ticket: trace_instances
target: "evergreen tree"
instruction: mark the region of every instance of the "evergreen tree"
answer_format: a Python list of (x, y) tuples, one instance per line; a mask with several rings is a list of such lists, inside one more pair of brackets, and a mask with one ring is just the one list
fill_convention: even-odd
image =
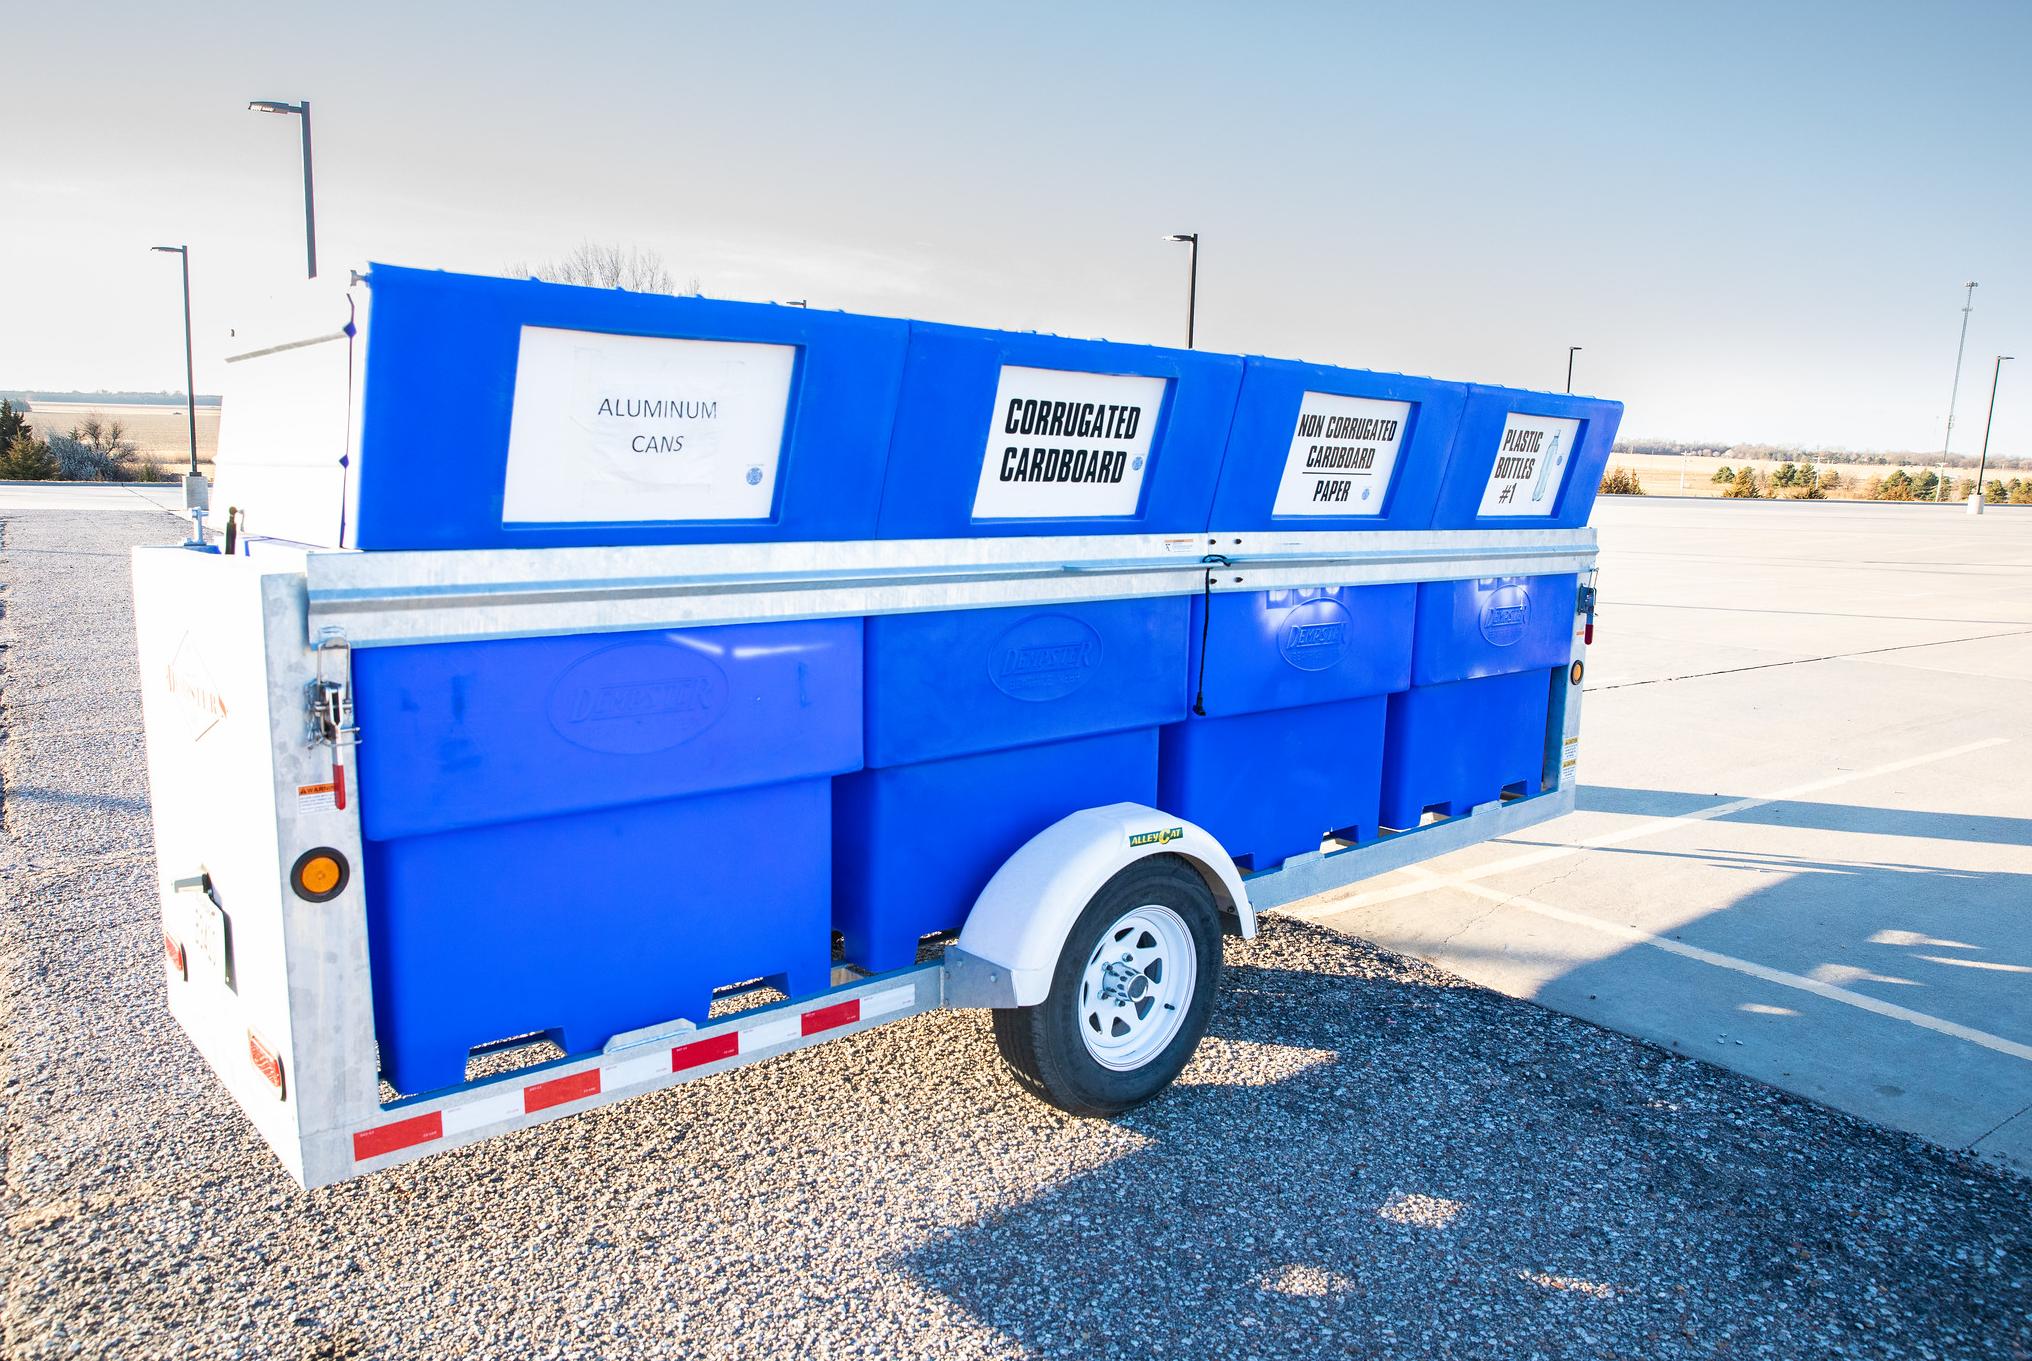
[(60, 470), (57, 458), (46, 443), (33, 437), (31, 433), (18, 433), (4, 447), (0, 447), (0, 480), (48, 480), (56, 478)]
[(16, 411), (9, 400), (0, 399), (0, 452), (10, 449), (16, 438), (25, 436), (33, 439), (34, 431), (24, 412)]

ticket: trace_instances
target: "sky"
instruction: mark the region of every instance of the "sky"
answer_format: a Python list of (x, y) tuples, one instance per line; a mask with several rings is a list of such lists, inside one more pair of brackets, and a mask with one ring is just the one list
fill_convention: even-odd
[(0, 389), (182, 389), (181, 317), (175, 261), (148, 246), (189, 243), (199, 392), (218, 391), (231, 332), (303, 272), (301, 175), (296, 120), (246, 111), (249, 98), (312, 101), (321, 275), (380, 261), (490, 274), (560, 257), (585, 240), (651, 249), (706, 294), (1133, 341), (1183, 343), (1187, 257), (1165, 234), (1199, 231), (1198, 343), (1204, 348), (1558, 390), (1576, 344), (1575, 389), (1625, 401), (1625, 436), (1901, 450), (1941, 447), (1967, 280), (1977, 280), (1953, 448), (1975, 452), (1996, 353), (2012, 353), (1997, 399), (1993, 453), (2032, 453), (2032, 3), (1550, 4), (569, 4), (6, 3), (0, 44)]

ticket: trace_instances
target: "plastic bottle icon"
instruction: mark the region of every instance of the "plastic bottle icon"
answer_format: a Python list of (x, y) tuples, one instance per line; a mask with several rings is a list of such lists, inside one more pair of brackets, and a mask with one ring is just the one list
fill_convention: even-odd
[(1542, 463), (1539, 475), (1533, 491), (1532, 502), (1537, 503), (1543, 500), (1552, 474), (1563, 466), (1565, 456), (1562, 447), (1562, 436), (1560, 432), (1553, 432), (1551, 447)]

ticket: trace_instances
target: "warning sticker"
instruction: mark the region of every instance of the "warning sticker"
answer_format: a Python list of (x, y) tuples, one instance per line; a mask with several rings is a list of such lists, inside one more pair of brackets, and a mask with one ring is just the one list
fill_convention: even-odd
[(1576, 768), (1579, 737), (1568, 737), (1563, 744), (1563, 753), (1562, 766), (1563, 770)]
[(1411, 403), (1308, 392), (1303, 397), (1272, 513), (1277, 516), (1371, 516), (1381, 514), (1411, 411)]
[(337, 811), (336, 793), (337, 785), (333, 782), (322, 783), (298, 786), (296, 809), (298, 815)]
[(1548, 516), (1555, 512), (1563, 484), (1563, 477), (1579, 432), (1579, 420), (1512, 413), (1507, 417), (1496, 458), (1477, 512), (1480, 517)]

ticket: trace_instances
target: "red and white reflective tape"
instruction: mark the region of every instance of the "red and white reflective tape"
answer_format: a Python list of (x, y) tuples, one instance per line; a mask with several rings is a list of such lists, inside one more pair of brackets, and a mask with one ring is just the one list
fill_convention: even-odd
[(616, 1092), (727, 1059), (753, 1055), (912, 1007), (917, 987), (906, 984), (856, 998), (799, 1011), (764, 1012), (755, 1023), (645, 1054), (621, 1058), (570, 1074), (508, 1089), (367, 1129), (353, 1135), (354, 1160), (362, 1161), (516, 1119), (607, 1092)]

